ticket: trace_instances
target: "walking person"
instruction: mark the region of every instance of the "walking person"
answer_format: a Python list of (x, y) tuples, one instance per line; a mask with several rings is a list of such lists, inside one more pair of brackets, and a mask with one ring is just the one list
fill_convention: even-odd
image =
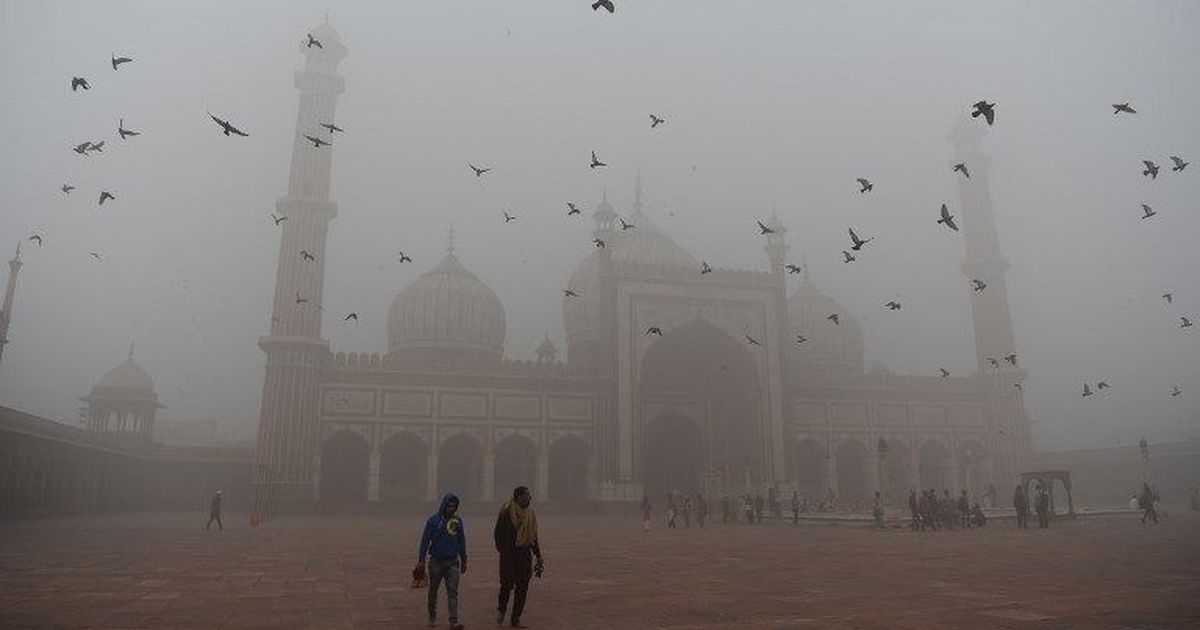
[(217, 490), (210, 502), (210, 517), (205, 527), (205, 531), (208, 531), (211, 525), (215, 521), (218, 525), (219, 531), (223, 531), (222, 516), (222, 506), (223, 496), (221, 490)]
[(798, 491), (794, 489), (791, 500), (791, 506), (793, 518), (793, 525), (798, 527), (801, 503)]
[(693, 504), (690, 494), (685, 494), (682, 501), (682, 509), (685, 527), (690, 529)]
[(1158, 524), (1158, 516), (1154, 504), (1158, 497), (1156, 492), (1151, 489), (1148, 483), (1144, 483), (1142, 492), (1139, 498), (1139, 508), (1144, 511), (1140, 523), (1145, 524), (1148, 518), (1152, 520), (1154, 524)]
[(667, 529), (676, 529), (676, 513), (677, 507), (673, 493), (668, 493), (667, 510)]
[(1016, 523), (1018, 528), (1023, 529), (1027, 528), (1027, 521), (1029, 505), (1026, 495), (1022, 486), (1017, 484), (1013, 497), (1013, 504), (1016, 514)]
[(880, 491), (875, 491), (874, 494), (873, 507), (872, 512), (874, 520), (874, 527), (877, 529), (884, 529), (884, 520), (885, 512), (884, 501)]
[(426, 559), (428, 555), (428, 564), (424, 571), (428, 577), (428, 597), (427, 601), (428, 625), (434, 628), (437, 624), (437, 596), (441, 584), (445, 582), (450, 626), (451, 630), (461, 630), (465, 627), (459, 623), (458, 590), (460, 575), (466, 573), (468, 564), (463, 520), (457, 514), (460, 502), (455, 494), (447, 493), (442, 497), (438, 511), (427, 519), (420, 543), (417, 571), (426, 566)]
[(650, 522), (652, 515), (652, 505), (647, 495), (644, 495), (641, 506), (641, 510), (643, 526), (643, 531), (649, 532), (650, 527)]
[(703, 528), (706, 518), (707, 518), (709, 509), (708, 502), (702, 494), (697, 494), (696, 499), (696, 510), (698, 527)]
[(912, 531), (918, 531), (920, 526), (919, 503), (915, 489), (910, 489), (910, 495), (908, 499), (908, 504), (910, 511), (911, 518), (910, 529)]
[(1050, 506), (1050, 501), (1049, 494), (1045, 487), (1040, 487), (1036, 498), (1035, 507), (1039, 522), (1039, 529), (1044, 529), (1049, 527), (1050, 518), (1049, 514)]
[[(498, 515), (494, 532), (495, 546), (500, 555), (500, 584), (497, 623), (503, 624), (510, 595), (513, 594), (513, 605), (510, 618), (510, 627), (521, 628), (520, 618), (524, 610), (529, 583), (533, 575), (541, 576), (544, 568), (544, 563), (539, 544), (536, 512), (530, 507), (531, 493), (527, 487), (519, 486), (514, 489), (512, 499), (505, 503)], [(536, 556), (536, 565), (531, 561)]]

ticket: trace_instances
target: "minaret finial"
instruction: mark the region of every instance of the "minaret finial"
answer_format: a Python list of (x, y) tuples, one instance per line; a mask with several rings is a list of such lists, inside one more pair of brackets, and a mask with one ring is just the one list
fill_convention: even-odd
[(447, 255), (454, 255), (455, 249), (455, 240), (454, 226), (451, 222), (448, 232), (447, 245)]

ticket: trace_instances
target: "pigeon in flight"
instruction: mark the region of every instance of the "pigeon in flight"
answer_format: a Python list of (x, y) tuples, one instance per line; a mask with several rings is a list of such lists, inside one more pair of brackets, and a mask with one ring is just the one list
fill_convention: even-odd
[(1146, 219), (1156, 215), (1157, 214), (1149, 205), (1145, 204), (1141, 204), (1144, 212), (1144, 215), (1140, 218)]
[(796, 340), (797, 343), (804, 343), (808, 339), (802, 335), (797, 335)]
[(336, 132), (340, 132), (344, 133), (344, 130), (333, 123), (321, 123), (318, 125), (328, 130), (330, 134)]
[(315, 149), (321, 146), (331, 146), (331, 143), (329, 142), (313, 136), (305, 134), (304, 137), (308, 140), (313, 143)]
[(65, 194), (69, 194), (77, 187), (67, 184), (63, 184), (60, 190)]
[(827, 320), (831, 321), (836, 325), (840, 325), (839, 316), (837, 313), (835, 313), (828, 316)]
[(399, 262), (401, 263), (412, 262), (412, 258), (403, 252), (399, 252)]
[(111, 57), (111, 64), (114, 71), (118, 70), (119, 65), (133, 61), (133, 59), (128, 57), (116, 57), (114, 53)]
[(1180, 172), (1184, 170), (1189, 163), (1184, 161), (1178, 156), (1168, 156), (1174, 162), (1175, 166), (1171, 170), (1175, 172)]
[(974, 104), (974, 109), (971, 114), (972, 118), (976, 118), (983, 114), (989, 126), (993, 125), (995, 117), (995, 110), (994, 112), (995, 103), (987, 103), (984, 99)]
[(786, 264), (785, 268), (789, 274), (796, 274), (801, 273), (802, 269), (800, 266), (793, 264)]
[(86, 78), (82, 77), (72, 77), (71, 88), (73, 92), (77, 91), (81, 87), (85, 90), (89, 90), (90, 86)]
[(1082, 396), (1084, 397), (1091, 396), (1093, 393), (1088, 384), (1084, 382)]
[(1103, 389), (1111, 388), (1110, 387), (1110, 385), (1105, 381), (1099, 381), (1096, 386), (1097, 391)]
[(309, 302), (308, 298), (302, 298), (299, 292), (297, 291), (295, 300), (296, 304), (303, 304)]
[(488, 172), (492, 170), (490, 167), (480, 168), (468, 163), (468, 165), (474, 172), (477, 178)]
[(986, 289), (986, 283), (981, 280), (977, 279), (970, 279), (973, 286), (973, 290), (976, 292), (980, 292)]
[(34, 242), (40, 247), (43, 245), (43, 237), (38, 234), (32, 234), (27, 240)]
[(845, 263), (849, 263), (855, 261), (856, 257), (852, 255), (849, 251), (843, 250), (844, 260)]
[(563, 289), (564, 297), (571, 298), (579, 297), (579, 294), (574, 291), (570, 289)]
[(1163, 294), (1162, 297), (1168, 304), (1171, 304), (1173, 300), (1173, 294), (1169, 292)]
[(865, 193), (871, 191), (873, 188), (873, 184), (869, 180), (859, 177), (861, 178), (857, 178), (857, 182), (861, 185), (860, 193)]
[(140, 135), (141, 132), (125, 129), (123, 126), (123, 117), (119, 120), (119, 124), (118, 133), (123, 141), (127, 136), (135, 136)]
[(1175, 386), (1171, 394), (1172, 397), (1177, 397), (1182, 394), (1182, 390), (1177, 386)]
[(1181, 323), (1180, 328), (1184, 328), (1191, 327), (1193, 324), (1191, 320), (1187, 317), (1183, 316), (1181, 318)]
[(618, 217), (619, 223), (620, 221), (622, 231), (630, 229), (635, 227), (635, 225), (627, 222), (622, 218)]
[(351, 312), (344, 317), (343, 321), (349, 321), (353, 319), (356, 324), (358, 321), (358, 316), (355, 312)]
[(661, 337), (663, 333), (659, 327), (655, 326), (651, 326), (647, 328), (644, 334), (647, 335), (656, 335)]
[(703, 275), (713, 272), (711, 266), (706, 262), (702, 260), (701, 269), (700, 273)]
[(943, 378), (949, 377), (950, 373), (949, 371), (944, 368), (939, 368), (941, 375), (942, 379)]
[(102, 258), (101, 257), (98, 253), (93, 251), (90, 254), (91, 257), (100, 262), (102, 262)]
[(851, 249), (855, 251), (859, 251), (863, 246), (873, 240), (873, 236), (864, 240), (859, 238), (856, 234), (853, 228), (849, 228), (849, 234), (852, 240), (853, 245)]
[(965, 177), (969, 179), (970, 175), (967, 166), (963, 163), (958, 163), (953, 166), (952, 172), (961, 172)]
[(1023, 382), (1017, 382), (1013, 384), (1016, 388), (1022, 391), (1023, 391)]
[(954, 216), (949, 213), (947, 205), (943, 203), (941, 206), (940, 213), (941, 218), (936, 222), (945, 225), (952, 230), (957, 232), (959, 229), (954, 220)]
[(884, 304), (888, 309), (894, 311), (902, 309), (902, 304), (894, 300)]
[(1016, 353), (1010, 353), (1004, 357), (1005, 361), (1009, 362), (1011, 365), (1016, 366), (1017, 364), (1017, 357)]
[(1119, 104), (1111, 104), (1114, 109), (1113, 115), (1116, 115), (1120, 113), (1136, 114), (1137, 113), (1135, 109), (1131, 107), (1130, 102)]
[(748, 345), (757, 345), (761, 346), (761, 343), (757, 340), (749, 335), (744, 335), (747, 341)]
[(999, 368), (999, 364), (997, 360), (993, 357), (987, 357), (987, 360), (992, 367), (995, 368)]
[(505, 211), (504, 210), (503, 215), (505, 223), (507, 223), (517, 219), (517, 216), (513, 215), (511, 215)]
[(653, 114), (650, 114), (651, 124), (651, 128), (654, 128), (661, 124), (665, 122), (665, 119), (657, 116)]
[(98, 205), (103, 205), (106, 200), (114, 200), (117, 198), (113, 194), (107, 191), (101, 191), (99, 198)]
[(567, 205), (569, 209), (567, 215), (568, 216), (581, 214), (580, 210), (574, 203), (568, 202)]
[(593, 150), (591, 153), (591, 159), (590, 168), (594, 169), (599, 166), (602, 167), (606, 167), (607, 164), (598, 160), (595, 152)]
[(310, 48), (314, 46), (323, 49), (321, 42), (313, 37), (310, 32), (306, 35), (308, 39), (306, 47)]
[(301, 254), (303, 260), (308, 261), (315, 261), (315, 257), (310, 253), (306, 250), (301, 250), (300, 254)]
[(228, 122), (218, 118), (210, 113), (209, 114), (210, 116), (218, 125), (222, 127), (224, 135), (229, 136), (234, 134), (248, 138), (248, 134), (238, 129)]
[(615, 12), (615, 7), (612, 0), (597, 0), (591, 5), (594, 11), (598, 10), (600, 7), (604, 7), (611, 14)]
[(605, 241), (596, 237), (592, 242), (596, 248), (602, 249), (606, 247)]
[(1155, 179), (1160, 169), (1160, 167), (1151, 160), (1143, 160), (1143, 163), (1146, 167), (1142, 174), (1145, 176), (1148, 175), (1153, 179)]
[(287, 216), (277, 216), (272, 214), (270, 215), (276, 226), (280, 225), (282, 222), (287, 220)]
[(758, 226), (760, 230), (760, 235), (764, 235), (771, 234), (775, 233), (775, 230), (767, 226), (760, 221), (756, 221)]
[(90, 151), (103, 152), (103, 148), (106, 141), (101, 141), (98, 143), (88, 143), (89, 145), (88, 150)]
[(86, 141), (72, 148), (72, 150), (82, 155), (87, 156), (88, 154), (87, 152), (91, 147), (92, 142)]

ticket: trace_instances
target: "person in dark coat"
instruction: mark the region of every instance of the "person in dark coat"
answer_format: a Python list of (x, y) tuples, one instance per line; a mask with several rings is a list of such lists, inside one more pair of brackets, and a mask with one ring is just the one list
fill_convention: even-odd
[[(509, 624), (516, 628), (526, 627), (519, 622), (524, 610), (529, 582), (534, 574), (540, 577), (544, 569), (544, 562), (539, 543), (536, 512), (530, 508), (531, 494), (527, 487), (519, 486), (513, 490), (512, 499), (504, 504), (498, 514), (494, 532), (495, 546), (500, 555), (500, 588), (498, 596), (498, 609), (497, 624), (503, 624), (509, 600), (513, 595), (513, 605)], [(531, 561), (536, 556), (536, 565)]]
[(223, 498), (222, 491), (218, 490), (211, 499), (210, 506), (210, 518), (205, 527), (206, 532), (214, 521), (218, 524), (219, 531), (223, 531), (223, 525), (221, 520), (222, 510), (222, 504)]
[(1016, 521), (1017, 527), (1022, 529), (1027, 528), (1027, 520), (1029, 508), (1028, 499), (1021, 485), (1017, 485), (1013, 497), (1013, 504), (1016, 514)]

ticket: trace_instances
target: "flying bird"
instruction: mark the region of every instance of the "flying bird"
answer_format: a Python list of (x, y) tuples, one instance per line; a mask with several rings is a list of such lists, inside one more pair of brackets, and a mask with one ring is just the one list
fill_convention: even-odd
[(797, 343), (804, 343), (808, 339), (802, 335), (797, 335), (796, 340)]
[(600, 7), (604, 7), (611, 14), (615, 12), (615, 7), (612, 0), (597, 0), (591, 5), (594, 11), (598, 10)]
[(358, 316), (355, 312), (351, 312), (344, 317), (343, 321), (350, 321), (352, 318), (357, 324), (358, 320)]
[(71, 83), (71, 88), (73, 92), (77, 91), (81, 87), (85, 90), (89, 90), (90, 86), (86, 78), (82, 77), (73, 77)]
[(468, 165), (475, 173), (476, 177), (480, 177), (484, 174), (492, 170), (490, 167), (481, 168), (477, 167), (472, 164), (468, 163)]
[(860, 193), (865, 193), (871, 191), (873, 188), (873, 184), (865, 178), (857, 178), (857, 182), (861, 185)]
[(567, 205), (569, 209), (567, 215), (568, 216), (581, 214), (580, 210), (574, 203), (568, 202)]
[(1106, 382), (1108, 381), (1099, 381), (1096, 386), (1097, 391), (1098, 390), (1110, 388), (1110, 385)]
[(605, 241), (596, 237), (592, 242), (596, 248), (602, 249), (606, 247)]
[(607, 164), (598, 160), (595, 152), (593, 150), (591, 153), (591, 159), (590, 168), (594, 169), (599, 166), (602, 167), (606, 167)]
[(330, 134), (336, 132), (340, 132), (344, 133), (344, 130), (333, 123), (321, 123), (318, 125), (328, 130)]
[(992, 367), (994, 368), (998, 368), (999, 364), (997, 360), (993, 357), (987, 357), (987, 360)]
[(505, 211), (504, 210), (503, 215), (505, 223), (507, 223), (517, 219), (518, 217), (514, 215), (511, 215)]
[(961, 172), (965, 177), (969, 179), (970, 175), (967, 166), (963, 163), (958, 163), (953, 166), (952, 172)]
[(940, 213), (941, 218), (937, 220), (937, 223), (945, 225), (952, 230), (957, 232), (959, 229), (955, 223), (953, 215), (949, 213), (947, 205), (943, 203), (941, 206)]
[(1136, 114), (1137, 113), (1135, 109), (1131, 107), (1130, 102), (1119, 104), (1111, 104), (1114, 109), (1113, 115), (1116, 115), (1120, 113)]
[(228, 122), (218, 118), (210, 113), (209, 115), (218, 125), (222, 127), (224, 135), (229, 136), (233, 134), (245, 137), (248, 137), (248, 134), (238, 129)]
[(1184, 170), (1189, 163), (1184, 161), (1178, 156), (1168, 156), (1174, 162), (1175, 166), (1171, 170), (1175, 172), (1180, 172)]
[(842, 251), (844, 258), (844, 262), (849, 263), (855, 261), (856, 257), (849, 252), (845, 250)]
[(322, 146), (331, 146), (331, 143), (329, 142), (313, 136), (305, 134), (303, 137), (313, 143), (314, 148), (318, 148)]
[(27, 238), (28, 241), (35, 242), (40, 248), (43, 244), (43, 237), (38, 234), (34, 234)]
[(831, 321), (836, 325), (840, 325), (839, 316), (837, 313), (835, 313), (828, 316), (827, 320)]
[(651, 128), (654, 128), (661, 124), (665, 122), (665, 119), (657, 116), (653, 114), (650, 114), (651, 124)]
[(995, 110), (994, 112), (995, 103), (987, 103), (984, 99), (974, 104), (974, 109), (970, 115), (975, 118), (983, 114), (989, 126), (993, 125), (995, 117)]
[(90, 151), (103, 152), (103, 148), (106, 141), (101, 141), (98, 143), (90, 143), (92, 142), (86, 143), (89, 145), (86, 150)]
[(102, 258), (101, 257), (98, 253), (94, 251), (90, 253), (90, 256), (96, 260), (102, 262)]
[(902, 307), (901, 303), (893, 300), (885, 304), (888, 309), (893, 311), (900, 310)]
[(315, 257), (310, 253), (306, 250), (301, 250), (300, 254), (301, 254), (303, 260), (310, 261), (315, 261)]
[(1176, 397), (1180, 395), (1181, 395), (1182, 391), (1178, 386), (1175, 386), (1171, 394), (1172, 397)]
[(277, 216), (273, 214), (270, 215), (276, 226), (280, 225), (282, 222), (287, 220), (287, 216)]
[(661, 337), (663, 333), (659, 327), (655, 326), (651, 326), (647, 328), (644, 334), (647, 335), (656, 335)]
[(793, 264), (788, 264), (784, 266), (788, 273), (792, 274), (796, 274), (801, 273), (803, 267)]
[(1010, 353), (1004, 357), (1005, 361), (1009, 362), (1011, 365), (1016, 366), (1017, 364), (1017, 357), (1016, 353)]
[(976, 292), (980, 292), (987, 288), (986, 283), (981, 280), (977, 279), (970, 279), (973, 286), (973, 290)]
[(321, 42), (313, 37), (310, 32), (306, 35), (308, 39), (306, 47), (310, 48), (314, 46), (323, 49)]
[(757, 345), (761, 346), (761, 343), (757, 340), (749, 335), (744, 335), (748, 343), (748, 345)]
[(82, 155), (86, 156), (88, 155), (87, 151), (91, 148), (91, 142), (86, 141), (72, 148), (72, 150)]
[(299, 292), (297, 290), (296, 294), (296, 298), (295, 300), (296, 304), (303, 304), (309, 302), (308, 298), (302, 298)]
[(1142, 219), (1146, 219), (1156, 215), (1157, 214), (1149, 205), (1145, 204), (1141, 204), (1144, 212)]
[(1151, 160), (1143, 160), (1143, 164), (1144, 164), (1146, 168), (1142, 173), (1144, 176), (1149, 175), (1152, 179), (1156, 179), (1156, 177), (1160, 169), (1160, 167)]
[(401, 263), (412, 262), (412, 258), (403, 252), (399, 252), (399, 262)]
[(127, 136), (135, 136), (140, 135), (141, 132), (125, 129), (123, 126), (123, 117), (119, 120), (119, 124), (118, 133), (123, 141)]
[(873, 240), (873, 236), (864, 240), (859, 238), (856, 234), (853, 228), (849, 228), (849, 234), (853, 243), (852, 250), (859, 251), (866, 244)]
[(571, 298), (579, 297), (579, 294), (574, 291), (570, 289), (563, 289), (564, 297)]
[(630, 229), (636, 226), (635, 225), (627, 222), (622, 218), (618, 217), (619, 223), (620, 221), (622, 231)]
[(767, 226), (760, 221), (756, 221), (758, 226), (760, 230), (760, 235), (766, 235), (775, 233), (775, 230)]
[(703, 275), (713, 272), (711, 266), (706, 262), (702, 260), (701, 269), (700, 273)]
[(1084, 397), (1091, 396), (1093, 393), (1088, 384), (1084, 382), (1083, 387), (1082, 396)]
[(1163, 294), (1162, 297), (1168, 304), (1171, 304), (1173, 300), (1173, 294), (1169, 292)]
[(949, 371), (944, 368), (939, 368), (941, 375), (942, 379), (943, 378), (949, 377), (950, 373)]
[(111, 64), (114, 71), (118, 70), (118, 66), (125, 63), (132, 62), (134, 59), (127, 57), (116, 57), (114, 53), (111, 57)]
[(67, 184), (63, 184), (60, 190), (65, 194), (69, 194), (77, 187)]
[(98, 205), (103, 205), (106, 200), (114, 200), (117, 198), (113, 194), (107, 191), (101, 191), (99, 198)]
[(1191, 327), (1193, 324), (1191, 320), (1185, 316), (1181, 316), (1181, 323), (1180, 328), (1184, 328)]

